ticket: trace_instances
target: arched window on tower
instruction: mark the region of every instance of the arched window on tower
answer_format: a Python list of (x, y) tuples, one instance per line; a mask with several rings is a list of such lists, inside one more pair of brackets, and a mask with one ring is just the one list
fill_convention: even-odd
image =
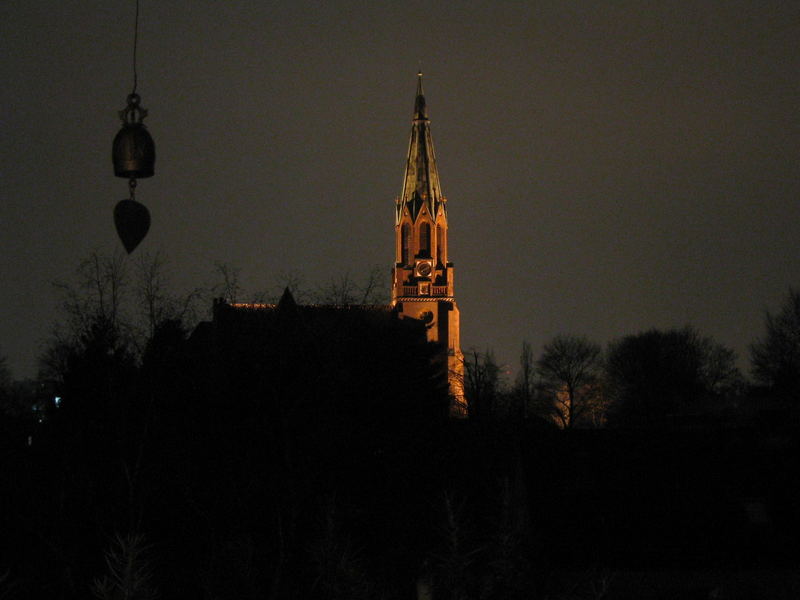
[(431, 230), (429, 223), (422, 223), (420, 227), (419, 240), (419, 255), (425, 257), (430, 257), (430, 252)]
[(436, 225), (436, 232), (437, 262), (441, 264), (445, 263), (445, 259), (444, 238), (443, 229), (440, 225)]
[(402, 224), (401, 231), (401, 262), (406, 265), (410, 264), (410, 253), (411, 231), (409, 224)]

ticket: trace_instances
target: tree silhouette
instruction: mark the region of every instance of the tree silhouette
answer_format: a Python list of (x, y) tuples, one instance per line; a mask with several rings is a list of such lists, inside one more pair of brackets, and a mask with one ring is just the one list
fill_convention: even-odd
[(464, 390), (467, 400), (469, 416), (475, 418), (485, 418), (490, 417), (497, 412), (501, 391), (500, 370), (490, 349), (483, 353), (473, 348), (464, 354)]
[(509, 402), (511, 415), (515, 418), (527, 418), (540, 412), (536, 402), (537, 397), (536, 390), (536, 371), (533, 352), (529, 342), (523, 341), (519, 362), (519, 370), (512, 388), (509, 394)]
[(582, 421), (591, 422), (588, 418), (591, 413), (599, 413), (602, 409), (602, 392), (600, 388), (601, 360), (601, 347), (580, 336), (558, 335), (545, 345), (541, 356), (536, 363), (537, 370), (541, 378), (541, 387), (550, 407), (551, 413), (562, 428), (569, 429)]
[(755, 341), (750, 348), (752, 373), (757, 382), (767, 387), (781, 397), (796, 400), (800, 398), (800, 292), (790, 290), (783, 305), (777, 315), (767, 312), (765, 316), (765, 336)]
[(610, 400), (609, 423), (616, 425), (643, 426), (662, 426), (680, 414), (692, 409), (703, 399), (724, 397), (725, 393), (739, 383), (741, 377), (735, 366), (735, 353), (709, 338), (702, 336), (691, 327), (661, 331), (654, 329), (638, 334), (626, 336), (610, 344), (606, 361), (606, 382)]
[(315, 304), (342, 306), (357, 305), (377, 305), (386, 304), (387, 300), (385, 291), (388, 287), (383, 270), (376, 267), (369, 271), (363, 281), (359, 283), (347, 272), (337, 279), (331, 279), (325, 286), (319, 286), (309, 295)]

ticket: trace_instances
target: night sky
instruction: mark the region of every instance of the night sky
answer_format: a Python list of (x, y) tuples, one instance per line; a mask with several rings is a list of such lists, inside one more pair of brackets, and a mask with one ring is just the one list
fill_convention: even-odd
[[(691, 325), (736, 350), (746, 368), (747, 345), (763, 332), (764, 309), (778, 309), (790, 286), (800, 287), (800, 2), (675, 2), (301, 2), (141, 0), (138, 88), (158, 153), (155, 178), (140, 181), (137, 198), (152, 211), (152, 231), (135, 253), (163, 251), (179, 289), (213, 282), (214, 262), (239, 267), (247, 291), (273, 290), (284, 273), (299, 273), (310, 287), (348, 274), (360, 280), (376, 265), (384, 270), (387, 295), (394, 250), (393, 202), (401, 190), (418, 68), (421, 64), (443, 190), (449, 201), (450, 255), (456, 266), (456, 296), (461, 310), (463, 347), (493, 348), (499, 361), (514, 369), (523, 339), (536, 351), (555, 333), (582, 333), (600, 343), (649, 328)], [(109, 253), (121, 247), (111, 221), (114, 204), (128, 195), (126, 181), (113, 176), (109, 151), (132, 80), (131, 62), (134, 1), (113, 0), (12, 1), (0, 5), (0, 347), (16, 377), (34, 376), (38, 350), (60, 312), (52, 281), (67, 278), (92, 250)]]

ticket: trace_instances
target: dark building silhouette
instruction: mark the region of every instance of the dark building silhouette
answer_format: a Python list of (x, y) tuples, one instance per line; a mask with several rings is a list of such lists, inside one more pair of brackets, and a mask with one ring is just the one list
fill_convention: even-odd
[[(420, 326), (409, 326), (410, 330), (423, 331), (424, 339), (440, 348), (441, 357), (437, 360), (438, 368), (447, 376), (451, 416), (462, 417), (467, 415), (463, 384), (464, 361), (460, 345), (459, 311), (454, 296), (454, 267), (448, 256), (446, 199), (441, 190), (420, 72), (418, 78), (410, 139), (402, 191), (396, 202), (395, 225), (395, 260), (392, 272), (392, 300), (389, 306), (296, 306), (288, 291), (282, 302), (290, 303), (302, 318), (296, 324), (305, 328), (317, 326), (324, 330), (339, 318), (334, 315), (338, 310), (354, 314), (355, 310), (370, 314), (373, 325), (382, 318), (416, 322)], [(214, 328), (231, 327), (235, 319), (239, 322), (233, 329), (240, 330), (245, 323), (253, 323), (260, 312), (265, 320), (288, 309), (275, 304), (231, 303), (220, 300), (214, 306)]]

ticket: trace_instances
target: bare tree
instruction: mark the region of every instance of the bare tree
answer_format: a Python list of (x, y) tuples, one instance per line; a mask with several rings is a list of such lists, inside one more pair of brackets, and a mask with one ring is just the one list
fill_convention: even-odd
[(222, 277), (222, 281), (212, 286), (212, 292), (223, 297), (228, 303), (236, 303), (242, 291), (240, 283), (240, 269), (224, 263), (215, 263), (215, 269), (218, 275)]
[[(158, 326), (168, 321), (179, 321), (188, 326), (197, 316), (197, 302), (203, 298), (199, 287), (184, 294), (175, 293), (172, 289), (166, 260), (161, 253), (140, 255), (134, 263), (120, 251), (108, 256), (95, 251), (81, 262), (71, 280), (54, 283), (62, 298), (62, 305), (66, 318), (63, 324), (55, 326), (50, 339), (43, 350), (39, 362), (41, 378), (47, 381), (58, 382), (65, 371), (70, 353), (84, 347), (93, 341), (102, 341), (111, 350), (125, 348), (138, 357)], [(218, 264), (218, 269), (225, 275), (227, 290), (238, 290), (238, 272)]]
[(375, 267), (368, 273), (363, 282), (360, 283), (352, 277), (350, 273), (346, 272), (337, 279), (331, 279), (325, 286), (318, 286), (316, 290), (311, 296), (312, 300), (318, 304), (328, 304), (340, 306), (361, 305), (376, 305), (385, 303), (385, 297), (382, 291), (385, 287), (382, 280), (381, 270)]
[(764, 337), (755, 341), (750, 348), (752, 374), (756, 380), (782, 396), (796, 400), (800, 398), (800, 293), (790, 289), (788, 296), (779, 313), (775, 314), (767, 312), (765, 316), (765, 324), (766, 332)]
[(600, 386), (601, 358), (601, 348), (584, 337), (565, 335), (558, 335), (545, 345), (541, 356), (537, 362), (537, 370), (541, 378), (542, 389), (550, 405), (554, 417), (562, 428), (571, 428), (599, 409), (602, 397)]
[(378, 267), (373, 267), (369, 272), (360, 287), (360, 303), (366, 305), (373, 305), (384, 304), (388, 301), (385, 295), (386, 283), (385, 271)]
[(98, 322), (106, 323), (113, 328), (117, 328), (125, 320), (123, 299), (128, 286), (128, 277), (126, 257), (119, 251), (110, 256), (104, 256), (95, 250), (78, 265), (73, 282), (55, 282), (55, 287), (61, 292), (63, 299), (62, 305), (67, 315), (69, 327), (75, 332), (84, 332)]
[(332, 279), (326, 284), (322, 286), (318, 286), (314, 295), (315, 304), (328, 304), (340, 306), (345, 306), (357, 304), (358, 290), (356, 283), (348, 271), (336, 279)]
[(157, 327), (168, 320), (176, 320), (184, 323), (194, 320), (197, 312), (197, 303), (202, 297), (202, 292), (200, 288), (196, 288), (183, 295), (176, 295), (171, 290), (170, 279), (167, 267), (168, 263), (162, 253), (158, 252), (154, 254), (142, 253), (135, 264), (135, 293), (141, 316), (146, 325), (148, 337), (152, 337)]
[(707, 390), (714, 394), (721, 395), (726, 395), (737, 392), (743, 385), (743, 377), (736, 365), (736, 354), (733, 350), (713, 341), (711, 338), (705, 337), (699, 341), (701, 354), (704, 358), (701, 367), (701, 377), (705, 384)]
[(513, 401), (515, 405), (515, 413), (523, 418), (527, 418), (534, 411), (535, 387), (536, 384), (535, 379), (536, 371), (532, 348), (529, 342), (523, 341), (520, 357), (520, 368), (512, 392)]
[(482, 353), (473, 348), (464, 354), (464, 391), (467, 399), (469, 416), (481, 418), (491, 416), (495, 410), (500, 393), (500, 369), (496, 363), (492, 351), (488, 350)]
[(62, 307), (66, 317), (63, 324), (56, 325), (39, 358), (39, 379), (53, 383), (61, 382), (72, 354), (88, 346), (103, 347), (108, 355), (119, 351), (128, 352), (134, 344), (134, 329), (125, 300), (129, 285), (126, 257), (120, 252), (104, 257), (98, 251), (94, 251), (80, 263), (71, 281), (63, 281), (54, 283), (62, 298)]
[(659, 427), (674, 421), (676, 417), (698, 410), (700, 403), (723, 399), (740, 384), (741, 377), (735, 365), (735, 354), (712, 339), (701, 335), (690, 326), (679, 329), (661, 330), (655, 329), (624, 337), (611, 343), (606, 356), (605, 375), (606, 391), (611, 402), (609, 417), (613, 425)]

